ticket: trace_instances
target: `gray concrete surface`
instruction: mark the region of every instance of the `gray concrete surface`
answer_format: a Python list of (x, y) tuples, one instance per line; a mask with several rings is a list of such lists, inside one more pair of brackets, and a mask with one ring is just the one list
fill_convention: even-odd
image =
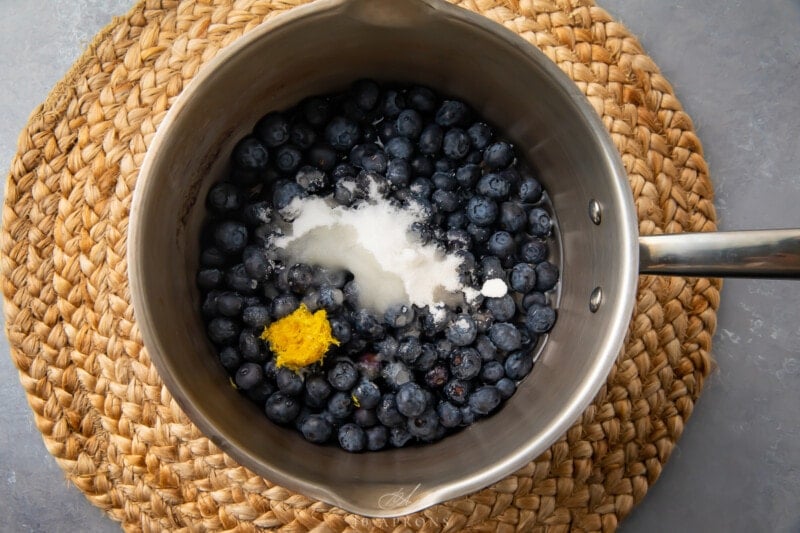
[[(714, 354), (718, 364), (674, 454), (657, 484), (622, 526), (625, 532), (765, 531), (800, 532), (800, 322), (800, 283), (784, 281), (728, 281), (723, 291)], [(601, 4), (629, 26), (661, 68), (694, 121), (706, 151), (716, 189), (718, 212), (723, 229), (800, 227), (800, 2), (796, 0), (763, 0), (755, 3), (736, 0), (601, 0)], [(7, 169), (16, 146), (16, 139), (29, 113), (73, 62), (93, 34), (133, 2), (123, 0), (1, 0), (0, 15), (0, 167)], [(0, 531), (116, 531), (119, 526), (90, 505), (76, 488), (68, 485), (37, 433), (3, 337), (0, 352)]]

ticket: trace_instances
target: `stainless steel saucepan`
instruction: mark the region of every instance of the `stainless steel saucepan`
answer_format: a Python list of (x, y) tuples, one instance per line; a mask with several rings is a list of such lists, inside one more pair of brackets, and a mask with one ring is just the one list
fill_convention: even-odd
[[(505, 477), (547, 449), (578, 418), (600, 388), (622, 346), (633, 309), (639, 272), (701, 276), (751, 276), (796, 277), (800, 274), (800, 230), (640, 237), (629, 185), (619, 156), (600, 120), (578, 88), (549, 59), (521, 38), (484, 18), (437, 0), (320, 0), (269, 20), (226, 48), (195, 77), (172, 106), (151, 144), (135, 190), (127, 249), (135, 314), (147, 349), (168, 388), (187, 414), (213, 442), (248, 468), (281, 485), (357, 513), (373, 516), (401, 515), (474, 491)], [(499, 413), (433, 445), (355, 455), (306, 442), (295, 432), (272, 425), (255, 406), (232, 389), (205, 336), (193, 274), (197, 268), (199, 226), (205, 214), (204, 199), (210, 186), (223, 176), (232, 147), (266, 111), (287, 108), (307, 96), (341, 89), (360, 77), (422, 83), (464, 99), (511, 137), (535, 166), (556, 210), (562, 280), (558, 297), (559, 320), (543, 347), (534, 370)]]

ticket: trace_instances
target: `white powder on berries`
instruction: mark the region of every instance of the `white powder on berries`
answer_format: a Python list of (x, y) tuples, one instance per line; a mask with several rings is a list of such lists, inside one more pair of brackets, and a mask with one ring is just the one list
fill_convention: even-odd
[(295, 199), (289, 207), (293, 216), (291, 226), (287, 228), (286, 235), (275, 240), (275, 245), (284, 250), (290, 260), (332, 268), (347, 269), (353, 274), (358, 290), (359, 303), (377, 313), (383, 313), (390, 305), (401, 303), (428, 306), (434, 316), (443, 315), (445, 304), (457, 305), (466, 297), (471, 302), (474, 290), (465, 295), (465, 288), (459, 280), (458, 269), (462, 261), (456, 256), (445, 253), (434, 245), (424, 245), (408, 232), (411, 225), (420, 219), (419, 213), (412, 209), (401, 209), (391, 204), (372, 187), (369, 200), (351, 208), (332, 204), (330, 200), (318, 197)]
[(496, 278), (492, 279), (489, 279), (485, 281), (480, 291), (481, 294), (486, 297), (497, 298), (505, 296), (508, 292), (508, 288), (506, 284), (502, 279)]

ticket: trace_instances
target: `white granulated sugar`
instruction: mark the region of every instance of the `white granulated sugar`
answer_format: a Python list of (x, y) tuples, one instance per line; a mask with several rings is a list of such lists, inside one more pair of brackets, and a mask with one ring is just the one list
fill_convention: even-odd
[(275, 239), (275, 245), (284, 250), (290, 260), (334, 268), (346, 269), (353, 273), (358, 288), (360, 304), (378, 313), (383, 313), (391, 304), (406, 303), (427, 306), (435, 316), (447, 316), (443, 304), (454, 302), (453, 295), (460, 295), (465, 287), (459, 282), (458, 269), (462, 261), (457, 256), (445, 254), (433, 245), (423, 245), (407, 232), (411, 225), (419, 219), (419, 212), (397, 208), (380, 196), (373, 184), (369, 202), (364, 202), (353, 208), (331, 205), (330, 201), (319, 197), (295, 199), (289, 207), (295, 216), (286, 236)]
[(485, 281), (479, 293), (486, 297), (497, 298), (505, 296), (508, 292), (508, 288), (505, 282), (501, 279), (497, 278), (493, 278)]

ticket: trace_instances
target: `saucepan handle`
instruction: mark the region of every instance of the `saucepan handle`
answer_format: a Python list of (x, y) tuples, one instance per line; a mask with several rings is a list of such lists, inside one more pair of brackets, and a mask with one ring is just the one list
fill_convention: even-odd
[(688, 276), (746, 278), (800, 279), (800, 229), (781, 229), (656, 235), (639, 237), (640, 261), (639, 269), (642, 274), (677, 275)]

